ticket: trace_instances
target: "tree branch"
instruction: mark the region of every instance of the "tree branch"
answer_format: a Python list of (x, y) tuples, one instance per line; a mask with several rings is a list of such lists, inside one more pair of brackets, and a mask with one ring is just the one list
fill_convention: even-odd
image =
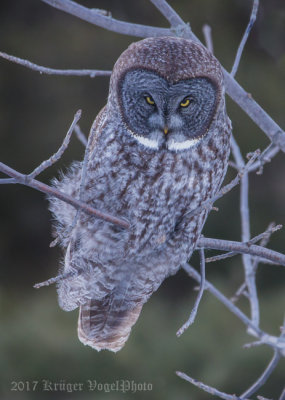
[[(248, 172), (244, 170), (245, 164), (238, 145), (233, 136), (232, 137), (231, 144), (232, 148), (232, 152), (237, 166), (240, 170), (245, 172), (241, 175), (240, 196), (240, 210), (242, 233), (242, 242), (250, 242), (250, 217), (249, 212), (248, 193), (249, 187), (248, 176)], [(248, 290), (248, 296), (250, 304), (251, 312), (251, 317), (254, 324), (258, 326), (260, 317), (259, 309), (259, 305), (256, 287), (255, 276), (255, 271), (252, 264), (251, 257), (247, 254), (243, 254), (242, 258), (245, 272), (245, 279)]]
[(197, 248), (204, 248), (211, 249), (237, 252), (243, 254), (248, 254), (270, 260), (278, 264), (285, 266), (285, 255), (284, 255), (273, 250), (268, 249), (257, 245), (252, 244), (226, 240), (209, 238), (201, 237), (197, 243)]
[(111, 31), (132, 36), (143, 37), (169, 36), (173, 33), (168, 29), (142, 25), (125, 22), (114, 19), (108, 16), (103, 15), (96, 10), (87, 8), (77, 3), (70, 0), (40, 0), (46, 3), (53, 7), (63, 11), (83, 20)]
[(237, 71), (242, 54), (247, 40), (253, 25), (256, 19), (256, 17), (259, 5), (259, 0), (254, 0), (253, 3), (252, 11), (251, 13), (250, 20), (246, 28), (245, 32), (243, 36), (240, 44), (238, 48), (234, 63), (230, 74), (234, 77)]
[(64, 139), (62, 144), (56, 153), (52, 155), (49, 159), (44, 161), (29, 174), (28, 177), (33, 179), (60, 159), (67, 148), (69, 144), (71, 137), (77, 123), (81, 117), (82, 111), (78, 110), (74, 116), (74, 118), (72, 122)]
[[(233, 302), (228, 299), (212, 284), (206, 280), (205, 283), (205, 290), (207, 290), (215, 297), (233, 314), (240, 319), (243, 324), (249, 328), (248, 333), (251, 335), (260, 339), (260, 344), (266, 344), (274, 349), (279, 350), (284, 357), (285, 355), (285, 342), (283, 338), (270, 335), (261, 330), (259, 327), (255, 326), (252, 322)], [(200, 284), (201, 279), (200, 275), (191, 265), (185, 263), (181, 266), (189, 276), (194, 279)]]
[[(22, 174), (1, 162), (0, 163), (0, 171), (16, 180), (12, 182), (22, 184), (33, 188), (49, 195), (49, 196), (53, 196), (73, 206), (77, 209), (80, 209), (86, 213), (125, 228), (129, 228), (130, 224), (125, 220), (97, 210), (78, 200), (64, 193), (37, 180), (31, 178), (27, 175)], [(234, 251), (243, 254), (249, 254), (260, 257), (281, 265), (285, 265), (285, 255), (269, 249), (247, 243), (246, 243), (201, 237), (197, 243), (197, 248), (205, 248), (226, 251)], [(2, 183), (7, 183), (11, 183), (10, 179), (6, 182), (6, 179), (2, 179)]]
[[(260, 240), (262, 240), (262, 241), (260, 245), (262, 247), (266, 247), (269, 238), (271, 234), (281, 229), (283, 226), (279, 224), (279, 225), (270, 224), (267, 230), (264, 232), (260, 234), (249, 240), (249, 241), (245, 243), (250, 246), (252, 244), (256, 243)], [(217, 261), (231, 257), (238, 255), (240, 253), (234, 252), (229, 252), (215, 256), (207, 258), (206, 257), (205, 263), (209, 263)], [(256, 258), (257, 262), (261, 260), (258, 258)], [(267, 240), (263, 241), (265, 238)], [(268, 261), (270, 260), (265, 260)]]
[(208, 24), (204, 24), (202, 29), (205, 40), (205, 43), (208, 50), (213, 54), (214, 54), (214, 50), (212, 38), (211, 32), (211, 28)]
[(221, 399), (228, 400), (242, 400), (241, 398), (234, 395), (230, 395), (220, 391), (210, 386), (198, 381), (197, 380), (192, 378), (184, 373), (179, 371), (176, 371), (176, 375), (190, 383), (199, 388), (212, 395), (220, 397)]
[(200, 288), (193, 308), (188, 319), (183, 325), (177, 332), (176, 334), (178, 337), (182, 335), (185, 331), (187, 329), (194, 323), (198, 310), (199, 305), (201, 301), (204, 292), (205, 286), (205, 260), (204, 249), (200, 249), (200, 267), (201, 277)]
[(4, 164), (5, 163), (0, 162), (0, 171), (7, 175), (12, 177), (19, 183), (30, 187), (49, 195), (49, 196), (53, 196), (71, 205), (77, 209), (80, 209), (89, 215), (94, 216), (122, 227), (123, 228), (129, 228), (130, 224), (126, 220), (112, 216), (108, 214), (95, 209), (80, 201), (64, 193), (37, 180), (31, 178), (27, 175), (22, 174)]
[(273, 357), (265, 370), (259, 378), (255, 381), (253, 385), (240, 396), (241, 399), (246, 399), (253, 395), (259, 388), (265, 384), (269, 377), (275, 369), (281, 357), (281, 356), (277, 350), (275, 350), (274, 353)]
[(40, 73), (41, 74), (55, 75), (72, 76), (88, 76), (92, 78), (100, 76), (111, 76), (111, 71), (98, 70), (80, 69), (81, 70), (73, 69), (54, 69), (38, 65), (31, 62), (27, 60), (16, 57), (0, 51), (0, 57), (1, 57), (11, 62), (13, 62)]

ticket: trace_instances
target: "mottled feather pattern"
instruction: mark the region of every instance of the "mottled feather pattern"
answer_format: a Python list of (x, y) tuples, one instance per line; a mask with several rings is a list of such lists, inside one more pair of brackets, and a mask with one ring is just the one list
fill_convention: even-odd
[[(67, 311), (80, 306), (78, 333), (81, 341), (98, 350), (105, 348), (117, 352), (128, 338), (131, 328), (136, 321), (143, 305), (167, 276), (176, 273), (180, 266), (190, 258), (205, 222), (208, 210), (204, 210), (192, 216), (187, 215), (216, 193), (220, 187), (226, 171), (229, 149), (231, 126), (225, 110), (222, 74), (218, 62), (202, 47), (184, 39), (170, 38), (150, 38), (132, 45), (119, 59), (112, 74), (108, 102), (95, 121), (91, 130), (96, 133), (92, 143), (82, 201), (100, 210), (127, 219), (132, 226), (127, 230), (81, 212), (78, 222), (70, 237), (64, 237), (64, 232), (71, 225), (76, 213), (75, 208), (56, 199), (51, 199), (51, 209), (57, 221), (56, 228), (66, 252), (63, 272), (75, 271), (75, 275), (58, 283), (59, 305)], [(209, 76), (217, 82), (219, 95), (216, 113), (203, 137), (193, 147), (183, 151), (155, 150), (144, 146), (128, 133), (121, 114), (118, 83), (125, 71), (134, 67), (157, 69), (164, 78), (172, 81), (197, 76)], [(76, 162), (67, 174), (55, 183), (58, 189), (78, 198), (82, 163)]]

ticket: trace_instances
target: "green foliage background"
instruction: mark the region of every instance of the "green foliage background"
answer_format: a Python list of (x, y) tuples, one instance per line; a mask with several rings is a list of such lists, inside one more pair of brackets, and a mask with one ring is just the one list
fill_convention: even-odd
[[(95, 351), (82, 345), (76, 335), (77, 312), (66, 313), (58, 308), (55, 287), (44, 288), (38, 291), (32, 288), (33, 284), (56, 275), (61, 255), (59, 248), (48, 248), (51, 240), (51, 218), (43, 194), (21, 186), (0, 186), (0, 323), (0, 392), (3, 399), (43, 399), (47, 397), (55, 399), (127, 399), (133, 397), (140, 399), (207, 399), (211, 397), (178, 378), (174, 372), (180, 370), (225, 392), (240, 394), (260, 375), (271, 356), (270, 349), (263, 347), (243, 350), (242, 345), (253, 339), (246, 334), (244, 326), (207, 292), (203, 298), (196, 322), (181, 338), (177, 339), (175, 333), (188, 316), (195, 298), (194, 283), (182, 271), (167, 280), (146, 305), (124, 349), (116, 354)], [(76, 110), (80, 108), (84, 111), (80, 125), (86, 134), (94, 118), (107, 99), (108, 78), (88, 78), (45, 76), (0, 59), (0, 160), (20, 171), (28, 173), (43, 160), (49, 157), (59, 146)], [(39, 64), (56, 68), (87, 68), (110, 69), (120, 54), (135, 38), (108, 32), (51, 8), (38, 0), (14, 1), (2, 0), (0, 6), (0, 49)], [(285, 4), (283, 0), (261, 0), (259, 15), (246, 47), (237, 76), (238, 81), (244, 86), (281, 126), (285, 127), (285, 56), (284, 52)], [(173, 0), (169, 2), (200, 37), (203, 24), (208, 23), (212, 28), (216, 56), (227, 69), (231, 68), (236, 50), (250, 13), (251, 0)], [(280, 154), (266, 167), (263, 176), (250, 176), (250, 198), (252, 225), (252, 235), (262, 232), (271, 221), (284, 224), (285, 174), (284, 155)], [(278, 335), (284, 312), (284, 267), (260, 265), (257, 277), (261, 308), (261, 327), (270, 333)], [(113, 17), (123, 20), (167, 27), (166, 21), (147, 0), (105, 0), (81, 1), (83, 5), (111, 10)], [(220, 212), (211, 214), (203, 233), (208, 236), (239, 240), (240, 230), (238, 203), (239, 193), (237, 188), (217, 203)], [(257, 148), (264, 148), (268, 142), (265, 135), (228, 99), (228, 112), (233, 122), (234, 132), (244, 154)], [(207, 266), (207, 278), (230, 298), (243, 279), (240, 257)], [(120, 379), (152, 384), (152, 391), (132, 393), (88, 391), (87, 379), (110, 383)], [(74, 138), (60, 164), (42, 174), (41, 180), (48, 182), (60, 169), (65, 169), (73, 159), (82, 159), (84, 147)], [(281, 393), (285, 380), (285, 364), (283, 360), (260, 392), (264, 396), (276, 399)], [(79, 393), (41, 391), (41, 379), (84, 383), (84, 391)], [(11, 392), (12, 381), (39, 381), (38, 391)], [(284, 231), (275, 234), (270, 243), (270, 247), (284, 253)], [(247, 302), (243, 299), (239, 304), (248, 313)], [(235, 175), (230, 169), (226, 180)], [(197, 258), (194, 254), (192, 262), (198, 266)]]

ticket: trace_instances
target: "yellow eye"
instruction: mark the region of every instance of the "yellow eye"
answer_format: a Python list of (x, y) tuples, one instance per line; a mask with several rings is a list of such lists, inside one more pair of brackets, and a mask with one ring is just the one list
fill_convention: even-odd
[(188, 107), (190, 103), (190, 99), (188, 98), (184, 99), (180, 104), (180, 106), (186, 108), (184, 107)]
[(145, 98), (147, 103), (151, 105), (154, 105), (155, 103), (152, 97), (150, 96), (146, 96)]

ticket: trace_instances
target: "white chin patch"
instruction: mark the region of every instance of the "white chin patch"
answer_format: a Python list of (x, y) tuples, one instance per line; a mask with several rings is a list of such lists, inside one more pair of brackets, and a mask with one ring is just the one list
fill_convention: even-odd
[(158, 140), (149, 139), (143, 136), (138, 135), (133, 133), (132, 131), (128, 130), (132, 137), (134, 138), (140, 143), (146, 147), (153, 149), (158, 149), (159, 147), (159, 145)]
[[(181, 151), (186, 150), (196, 145), (201, 139), (201, 136), (200, 138), (190, 139), (185, 141), (179, 142), (172, 140), (168, 141), (167, 144), (167, 149), (171, 151)], [(150, 139), (143, 136), (138, 135), (134, 133), (128, 129), (128, 131), (131, 135), (134, 138), (140, 143), (146, 147), (149, 148), (158, 150), (161, 145), (161, 144), (157, 138), (157, 140), (153, 139)]]
[(168, 150), (172, 150), (176, 151), (189, 149), (190, 148), (197, 144), (201, 139), (201, 138), (202, 137), (188, 140), (181, 142), (177, 142), (172, 140), (168, 142), (167, 146), (168, 148)]

